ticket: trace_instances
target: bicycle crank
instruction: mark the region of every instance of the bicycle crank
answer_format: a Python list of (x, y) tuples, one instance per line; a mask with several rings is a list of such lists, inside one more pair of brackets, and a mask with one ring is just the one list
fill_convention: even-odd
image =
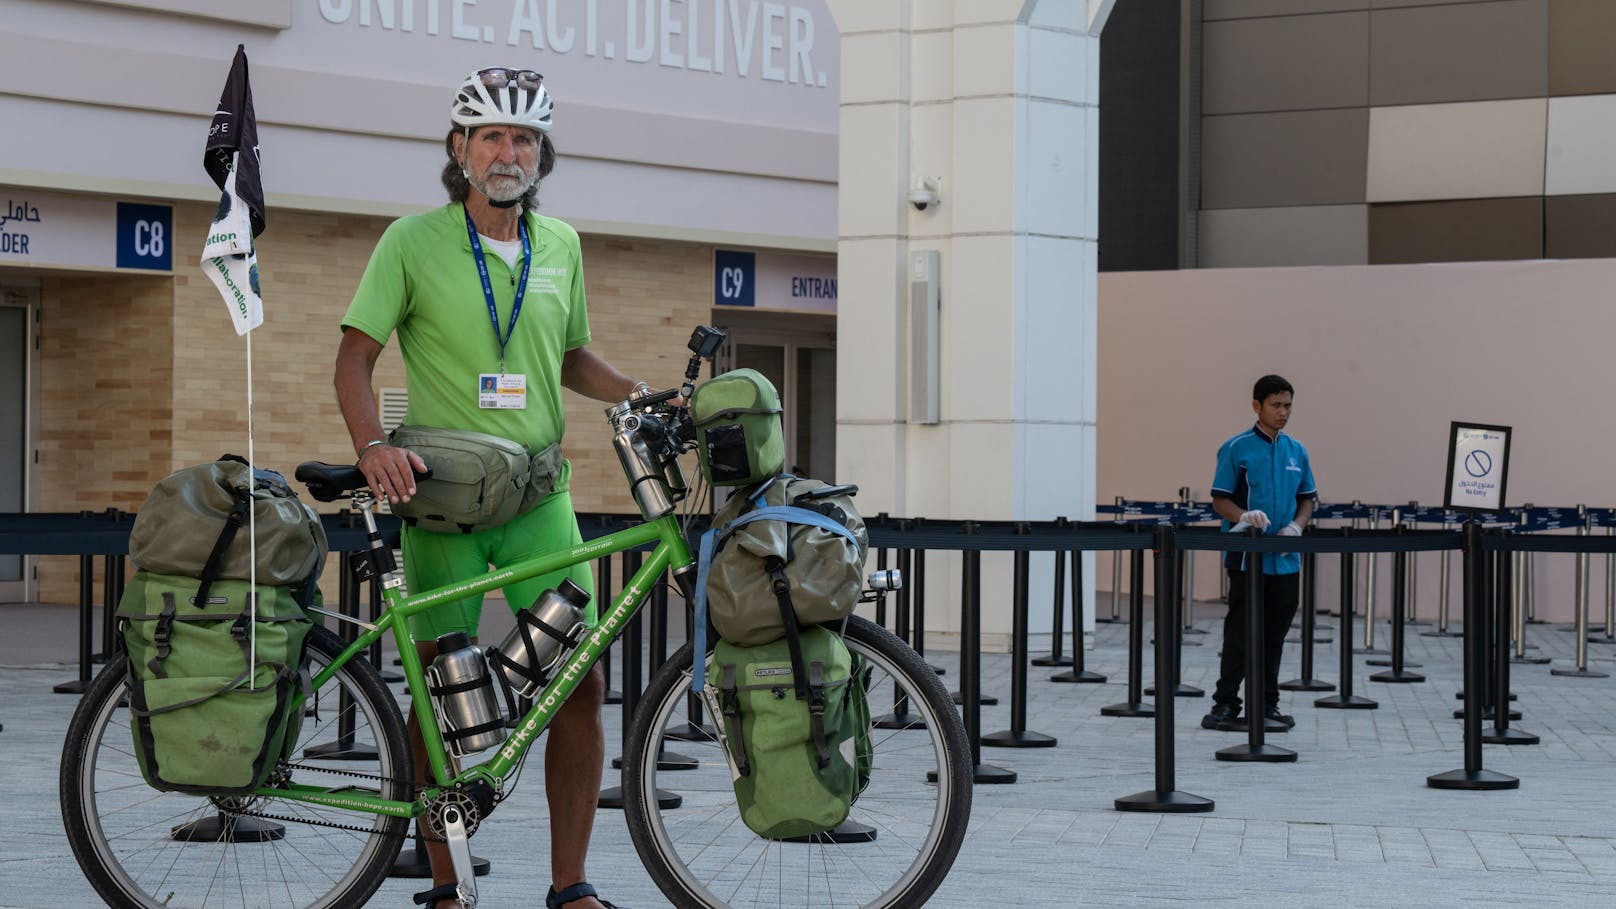
[(445, 837), (457, 879), (457, 898), (466, 909), (477, 909), (477, 890), (469, 845), (469, 840), (460, 806), (451, 803), (442, 809), (442, 821), (445, 831)]

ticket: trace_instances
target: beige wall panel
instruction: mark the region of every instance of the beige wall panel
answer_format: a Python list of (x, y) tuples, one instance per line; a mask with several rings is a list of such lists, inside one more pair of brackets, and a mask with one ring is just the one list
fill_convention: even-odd
[(1355, 10), (1366, 10), (1370, 8), (1370, 0), (1205, 0), (1202, 17), (1206, 21), (1230, 19), (1286, 16)]
[(1504, 0), (1500, 2), (1463, 4), (1378, 11), (1371, 16), (1370, 103), (1376, 105), (1412, 104), (1542, 96), (1547, 92), (1548, 0)]
[[(1097, 498), (1173, 499), (1184, 484), (1198, 501), (1207, 498), (1216, 445), (1251, 424), (1249, 388), (1265, 371), (1284, 375), (1296, 385), (1296, 408), (1288, 430), (1309, 448), (1322, 497), (1328, 502), (1441, 502), (1449, 420), (1475, 420), (1513, 426), (1516, 433), (1509, 482), (1511, 504), (1609, 504), (1609, 451), (1616, 448), (1616, 422), (1590, 418), (1581, 400), (1557, 401), (1547, 390), (1588, 388), (1598, 378), (1589, 365), (1607, 362), (1610, 337), (1616, 337), (1616, 307), (1609, 306), (1609, 288), (1616, 283), (1616, 260), (1424, 266), (1197, 270), (1099, 274), (1099, 414)], [(1570, 618), (1572, 575), (1568, 561), (1540, 573), (1538, 604), (1560, 622)], [(1434, 607), (1439, 573), (1431, 561), (1419, 572), (1421, 615)], [(1478, 368), (1477, 356), (1497, 364), (1531, 363), (1529, 381), (1511, 368)], [(1217, 596), (1217, 574), (1197, 572), (1200, 596)], [(1334, 602), (1334, 564), (1321, 577), (1320, 602)], [(1153, 363), (1194, 363), (1193, 369), (1139, 369), (1146, 354)], [(1528, 440), (1560, 440), (1574, 426), (1576, 444), (1522, 444)], [(1388, 568), (1381, 563), (1381, 604), (1390, 603)], [(1248, 356), (1208, 356), (1214, 349), (1256, 352)]]
[(1544, 201), (1544, 258), (1597, 258), (1616, 257), (1616, 194), (1547, 197)]
[(1364, 201), (1369, 115), (1365, 109), (1234, 115), (1203, 118), (1202, 208), (1251, 208), (1292, 205), (1358, 204)]
[(1368, 260), (1368, 213), (1365, 205), (1212, 210), (1199, 212), (1199, 266), (1204, 267), (1252, 267), (1365, 264)]
[(847, 59), (841, 82), (841, 103), (846, 104), (895, 101), (907, 97), (909, 79), (908, 34), (895, 31), (880, 31), (847, 36), (842, 39), (843, 46), (852, 50)]
[(1204, 55), (1202, 93), (1204, 115), (1248, 112), (1366, 106), (1368, 102), (1369, 14), (1365, 11), (1336, 14), (1209, 22), (1203, 28)]
[(1616, 54), (1612, 53), (1613, 40), (1616, 36), (1616, 4), (1606, 0), (1549, 0), (1548, 91), (1550, 95), (1588, 94), (1616, 92)]
[(1543, 191), (1547, 99), (1534, 99), (1456, 104), (1371, 108), (1369, 123), (1367, 201), (1374, 202), (1537, 195)]
[(1573, 97), (1551, 98), (1549, 102), (1545, 194), (1553, 195), (1616, 192), (1616, 169), (1611, 166), (1616, 157), (1616, 95), (1587, 95)]
[(1543, 258), (1543, 198), (1537, 197), (1501, 199), (1482, 199), (1373, 205), (1369, 207), (1369, 263), (1375, 264), (1532, 259)]

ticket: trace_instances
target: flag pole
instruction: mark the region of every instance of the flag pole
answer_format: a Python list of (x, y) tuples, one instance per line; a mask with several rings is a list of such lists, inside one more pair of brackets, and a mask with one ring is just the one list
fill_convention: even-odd
[(256, 578), (256, 498), (253, 494), (256, 488), (253, 413), (252, 333), (250, 329), (246, 334), (247, 442), (249, 513), (249, 551), (251, 555), (249, 571), (250, 578), (249, 597), (250, 608), (249, 621), (249, 658), (247, 668), (249, 675), (249, 691), (255, 690), (256, 672), (257, 583)]

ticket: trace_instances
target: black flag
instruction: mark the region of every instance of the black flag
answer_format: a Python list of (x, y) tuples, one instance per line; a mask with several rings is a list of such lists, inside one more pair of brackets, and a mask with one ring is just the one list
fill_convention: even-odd
[(236, 168), (235, 194), (248, 210), (253, 237), (260, 235), (265, 228), (264, 201), (261, 180), (257, 132), (248, 72), (248, 63), (243, 44), (238, 46), (229, 75), (211, 124), (204, 157), (205, 168), (216, 184), (224, 191), (233, 160)]

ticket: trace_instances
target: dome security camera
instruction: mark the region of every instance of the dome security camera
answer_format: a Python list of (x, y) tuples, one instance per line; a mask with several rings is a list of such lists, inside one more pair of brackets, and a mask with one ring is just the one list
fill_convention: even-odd
[(938, 180), (925, 177), (917, 177), (912, 188), (907, 195), (907, 199), (916, 211), (925, 212), (931, 207), (940, 204), (940, 197), (938, 193)]

